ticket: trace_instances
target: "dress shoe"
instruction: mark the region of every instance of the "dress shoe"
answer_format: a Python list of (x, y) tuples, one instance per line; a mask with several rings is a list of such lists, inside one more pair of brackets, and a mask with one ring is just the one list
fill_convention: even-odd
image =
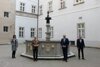
[(85, 58), (81, 58), (84, 60), (85, 60)]
[(65, 62), (68, 62), (66, 59)]

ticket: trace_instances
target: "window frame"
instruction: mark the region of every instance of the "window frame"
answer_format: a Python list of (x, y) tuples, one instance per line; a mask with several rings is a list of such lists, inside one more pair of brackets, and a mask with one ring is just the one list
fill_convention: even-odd
[(34, 5), (30, 6), (32, 7), (31, 10), (31, 11), (34, 15), (36, 12), (36, 6)]
[(61, 10), (67, 8), (66, 5), (66, 1), (64, 0), (60, 0), (60, 9), (58, 10)]
[(9, 17), (9, 12), (5, 11), (4, 13), (4, 17)]
[(25, 3), (21, 2), (20, 3), (20, 11), (24, 12), (25, 10)]
[(9, 32), (9, 27), (7, 26), (3, 26), (3, 32)]
[(39, 14), (42, 15), (43, 15), (43, 6), (41, 4), (39, 8), (41, 8), (39, 10)]
[(48, 9), (49, 13), (53, 12), (53, 1), (49, 1), (48, 4)]
[(24, 38), (24, 31), (25, 31), (24, 27), (19, 27), (19, 38)]
[(85, 3), (84, 2), (84, 0), (74, 0), (74, 6), (81, 4)]
[[(77, 37), (82, 36), (80, 37), (85, 38), (85, 23), (84, 22), (82, 23), (77, 23)], [(83, 33), (83, 31), (84, 31), (84, 32)]]
[[(35, 37), (35, 28), (31, 28), (30, 31), (30, 37), (33, 38)], [(33, 33), (34, 33), (34, 34), (33, 35)]]
[(41, 38), (42, 38), (42, 28), (38, 28), (38, 37)]

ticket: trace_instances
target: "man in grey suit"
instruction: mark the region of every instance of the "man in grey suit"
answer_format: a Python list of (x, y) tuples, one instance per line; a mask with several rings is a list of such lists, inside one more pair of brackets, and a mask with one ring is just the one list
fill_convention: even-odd
[(12, 58), (17, 58), (15, 56), (18, 45), (18, 42), (16, 38), (16, 35), (13, 35), (13, 39), (11, 40), (12, 50)]

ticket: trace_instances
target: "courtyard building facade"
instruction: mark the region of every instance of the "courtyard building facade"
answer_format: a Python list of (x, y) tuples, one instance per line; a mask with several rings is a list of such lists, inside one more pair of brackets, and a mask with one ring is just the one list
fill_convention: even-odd
[(15, 5), (16, 7), (15, 3), (16, 4), (15, 0), (0, 0), (0, 44), (8, 44), (12, 37), (12, 36), (15, 32)]
[[(99, 37), (100, 31), (99, 33), (100, 26), (99, 28), (100, 22), (99, 16), (100, 18), (100, 1), (98, 0), (49, 0), (43, 1), (45, 0), (39, 0), (39, 17), (38, 38), (39, 40), (44, 41), (46, 38), (46, 22), (45, 18), (47, 15), (47, 11), (49, 11), (51, 19), (50, 21), (51, 29), (50, 27), (51, 35), (51, 40), (58, 41), (62, 38), (63, 35), (66, 35), (72, 43), (72, 44), (76, 44), (76, 40), (80, 35), (83, 39), (84, 38), (86, 46), (99, 47), (100, 47), (100, 35)], [(0, 30), (0, 43), (6, 42), (6, 39), (10, 41), (12, 34), (16, 34), (17, 36), (18, 41), (21, 43), (25, 42), (25, 40), (32, 40), (37, 34), (37, 16), (38, 0), (17, 0), (12, 0), (8, 1), (4, 0), (0, 2), (1, 3), (6, 3), (4, 4), (1, 5), (4, 5), (4, 6), (0, 6), (0, 8), (3, 10), (0, 10)], [(8, 5), (9, 6), (5, 6), (6, 5), (5, 4)], [(15, 5), (15, 3), (16, 4), (16, 8)], [(13, 4), (14, 6), (12, 6)]]
[(16, 3), (16, 13), (15, 28), (15, 33), (17, 36), (19, 43), (24, 43), (26, 39), (27, 40), (31, 40), (36, 36), (37, 26), (36, 28), (37, 24), (37, 1), (35, 0), (17, 0)]
[(51, 24), (50, 22), (51, 26), (51, 40), (53, 40), (60, 41), (60, 40), (64, 34), (65, 35), (70, 39), (71, 42), (75, 44), (76, 43), (76, 39), (80, 36), (83, 38), (84, 38), (86, 46), (99, 47), (100, 47), (100, 35), (99, 37), (100, 31), (99, 33), (100, 26), (99, 28), (100, 22), (99, 24), (100, 20), (99, 18), (100, 16), (100, 1), (98, 0), (49, 0), (43, 1), (45, 0), (40, 0), (40, 6), (41, 4), (43, 9), (42, 12), (44, 14), (40, 15), (39, 19), (40, 23), (39, 21), (39, 27), (43, 28), (42, 29), (42, 36), (41, 40), (45, 40), (45, 35), (46, 29), (45, 24), (46, 26), (45, 18), (47, 14), (47, 11), (51, 12), (50, 13), (50, 17), (52, 17)]

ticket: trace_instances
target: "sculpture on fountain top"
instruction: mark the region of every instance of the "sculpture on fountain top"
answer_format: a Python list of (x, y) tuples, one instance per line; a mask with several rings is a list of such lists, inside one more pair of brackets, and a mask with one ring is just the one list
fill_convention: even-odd
[(48, 23), (49, 25), (51, 18), (50, 16), (49, 18), (49, 10), (47, 13), (47, 17), (45, 19), (47, 24)]

